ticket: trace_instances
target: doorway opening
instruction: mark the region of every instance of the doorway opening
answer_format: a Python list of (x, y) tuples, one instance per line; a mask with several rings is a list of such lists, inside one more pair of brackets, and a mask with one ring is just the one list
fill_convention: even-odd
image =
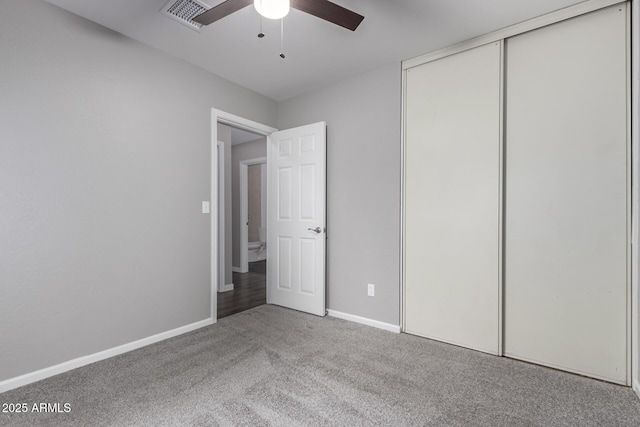
[[(218, 175), (218, 158), (217, 141), (231, 141), (231, 129), (246, 131), (266, 137), (267, 167), (267, 245), (272, 246), (265, 270), (266, 303), (273, 304), (320, 316), (326, 315), (326, 122), (318, 122), (281, 131), (240, 117), (212, 109), (211, 198), (213, 205), (211, 220), (211, 317), (216, 320), (225, 314), (218, 311), (218, 301), (225, 292), (223, 283), (218, 276), (218, 264), (225, 262), (225, 280), (232, 280), (234, 292), (240, 282), (232, 277), (233, 253), (229, 254), (229, 246), (233, 252), (233, 216), (227, 202), (230, 198), (225, 190), (225, 218), (230, 215), (232, 222), (229, 228), (229, 219), (225, 219), (224, 233), (218, 233), (219, 224), (218, 181), (225, 179), (224, 189), (228, 189), (231, 181), (231, 157), (224, 148), (225, 168), (224, 177)], [(257, 161), (258, 157), (247, 158), (247, 169), (251, 160)], [(235, 265), (239, 274), (242, 266)]]
[(275, 130), (231, 115), (213, 110), (214, 136), (218, 143), (215, 152), (217, 159), (211, 165), (217, 165), (216, 175), (212, 177), (212, 189), (217, 189), (217, 195), (211, 199), (217, 201), (216, 218), (212, 218), (212, 231), (217, 230), (216, 236), (212, 235), (212, 272), (217, 271), (212, 280), (212, 306), (216, 320), (266, 303), (266, 259), (267, 255), (266, 230), (266, 209), (266, 153), (267, 147), (266, 136)]
[(268, 253), (267, 248), (267, 162), (266, 157), (255, 158), (246, 160), (240, 160), (252, 150), (259, 154), (266, 149), (266, 139), (263, 139), (246, 143), (248, 146), (237, 147), (234, 151), (234, 161), (239, 160), (238, 176), (239, 184), (239, 192), (233, 194), (240, 204), (238, 223), (239, 227), (239, 263), (238, 272), (243, 273), (251, 270), (250, 266), (257, 263), (261, 265), (266, 263)]

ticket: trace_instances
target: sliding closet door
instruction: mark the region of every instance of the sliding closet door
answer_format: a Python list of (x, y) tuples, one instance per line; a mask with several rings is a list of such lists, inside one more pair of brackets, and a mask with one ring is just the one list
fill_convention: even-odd
[(628, 169), (627, 116), (626, 12), (624, 6), (602, 10), (509, 39), (506, 45), (506, 122), (505, 355), (623, 384), (627, 382), (628, 293)]
[(406, 74), (405, 203), (404, 263), (405, 271), (405, 332), (427, 337), (495, 354), (499, 352), (499, 286), (500, 124), (500, 65), (501, 47), (499, 43), (493, 43), (409, 69)]

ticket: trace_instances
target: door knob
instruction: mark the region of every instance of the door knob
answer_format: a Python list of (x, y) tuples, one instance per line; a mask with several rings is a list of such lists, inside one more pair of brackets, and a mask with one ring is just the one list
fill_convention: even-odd
[(317, 227), (315, 228), (308, 228), (309, 231), (313, 231), (319, 234), (322, 230), (321, 227)]

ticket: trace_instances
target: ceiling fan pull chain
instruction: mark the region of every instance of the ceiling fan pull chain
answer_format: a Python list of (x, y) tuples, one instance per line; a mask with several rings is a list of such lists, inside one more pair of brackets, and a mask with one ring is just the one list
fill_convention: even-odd
[(258, 34), (258, 38), (263, 38), (265, 35), (263, 31), (263, 19), (262, 15), (259, 15), (260, 23), (260, 30)]
[(283, 59), (285, 58), (284, 49), (284, 18), (282, 18), (281, 21), (281, 52), (279, 56)]

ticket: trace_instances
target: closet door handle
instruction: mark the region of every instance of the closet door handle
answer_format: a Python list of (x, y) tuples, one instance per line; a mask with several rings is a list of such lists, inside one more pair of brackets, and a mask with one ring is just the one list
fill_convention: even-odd
[(315, 228), (309, 228), (306, 230), (313, 231), (316, 233), (320, 234), (322, 230), (321, 227), (317, 227)]

